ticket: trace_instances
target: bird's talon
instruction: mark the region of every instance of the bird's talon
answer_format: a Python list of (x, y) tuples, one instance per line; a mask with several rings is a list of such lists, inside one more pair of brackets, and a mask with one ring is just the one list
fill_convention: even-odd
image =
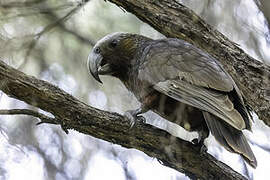
[(129, 129), (132, 129), (136, 122), (135, 121), (131, 121), (130, 119), (130, 124), (129, 122), (130, 126)]
[(200, 153), (206, 153), (208, 149), (207, 148), (202, 142), (202, 144), (200, 148)]
[(130, 129), (135, 125), (136, 121), (136, 116), (133, 115), (131, 111), (127, 111), (124, 113), (124, 117), (128, 120), (130, 125)]
[(196, 145), (199, 145), (199, 140), (196, 138), (191, 141), (194, 145), (198, 146)]
[(141, 116), (137, 116), (136, 118), (138, 119), (136, 120), (142, 123), (146, 123), (146, 121), (145, 117)]
[(204, 141), (202, 140), (198, 141), (200, 140), (197, 138), (196, 138), (191, 141), (195, 146), (196, 146), (200, 148), (200, 153), (204, 153), (207, 152), (208, 149), (207, 148), (204, 144)]
[(127, 111), (124, 113), (124, 117), (126, 117), (126, 120), (127, 118), (130, 124), (130, 128), (131, 128), (138, 122), (145, 123), (146, 121), (146, 120), (143, 116), (139, 116), (135, 113), (133, 112), (135, 111)]

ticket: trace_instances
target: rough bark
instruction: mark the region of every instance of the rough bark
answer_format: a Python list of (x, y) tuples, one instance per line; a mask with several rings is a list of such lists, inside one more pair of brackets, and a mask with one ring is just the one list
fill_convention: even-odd
[(256, 60), (248, 55), (236, 44), (231, 41), (218, 31), (214, 29), (192, 11), (175, 0), (108, 0), (132, 13), (142, 20), (150, 25), (161, 33), (168, 37), (173, 37), (183, 39), (204, 50), (221, 62), (226, 70), (227, 70), (236, 82), (243, 93), (247, 103), (268, 126), (270, 126), (270, 80), (270, 67)]
[[(64, 130), (73, 129), (92, 136), (98, 138), (130, 148), (135, 148), (142, 151), (150, 156), (155, 157), (160, 160), (166, 165), (179, 171), (184, 173), (193, 179), (234, 179), (246, 179), (242, 176), (223, 163), (217, 160), (207, 153), (200, 153), (200, 148), (188, 142), (172, 136), (168, 133), (162, 130), (146, 124), (138, 123), (131, 130), (129, 122), (122, 116), (116, 113), (112, 113), (96, 109), (78, 100), (57, 87), (46, 82), (27, 75), (7, 65), (0, 59), (0, 89), (9, 96), (25, 102), (53, 114), (55, 118), (46, 118), (39, 114), (34, 115), (48, 123), (60, 124)], [(24, 111), (14, 110), (9, 112), (2, 110), (8, 114), (14, 114), (18, 113), (32, 115), (32, 111), (22, 110)]]

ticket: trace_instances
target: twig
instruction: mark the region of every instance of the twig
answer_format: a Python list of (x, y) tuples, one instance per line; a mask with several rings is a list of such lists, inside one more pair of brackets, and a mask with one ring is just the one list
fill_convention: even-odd
[[(92, 47), (97, 43), (90, 37), (88, 37), (86, 38), (79, 34), (73, 30), (67, 27), (66, 27), (64, 23), (60, 22), (58, 25), (59, 28), (65, 32), (66, 32), (72, 35), (76, 38), (83, 43), (88, 44), (86, 45), (91, 45)], [(46, 17), (51, 21), (52, 19), (56, 19), (58, 18), (56, 14), (52, 11), (48, 12), (47, 11)]]
[(30, 7), (34, 5), (40, 4), (45, 1), (47, 0), (35, 0), (33, 1), (20, 2), (16, 2), (2, 3), (0, 1), (0, 7), (7, 9), (10, 8), (21, 8)]
[(38, 125), (43, 123), (58, 124), (59, 124), (59, 120), (58, 122), (56, 118), (54, 118), (50, 117), (38, 112), (28, 109), (2, 109), (1, 111), (0, 109), (0, 114), (3, 115), (28, 115), (39, 118), (42, 121), (38, 123), (36, 124)]
[(36, 45), (38, 41), (41, 37), (43, 35), (47, 33), (57, 26), (59, 24), (64, 22), (77, 12), (82, 8), (83, 8), (86, 3), (87, 2), (82, 2), (84, 3), (79, 3), (72, 9), (64, 15), (64, 16), (49, 24), (40, 32), (36, 34), (35, 34), (33, 39), (28, 47), (28, 49), (24, 58), (24, 63), (21, 64), (18, 69), (20, 69), (25, 65), (27, 61), (29, 56)]

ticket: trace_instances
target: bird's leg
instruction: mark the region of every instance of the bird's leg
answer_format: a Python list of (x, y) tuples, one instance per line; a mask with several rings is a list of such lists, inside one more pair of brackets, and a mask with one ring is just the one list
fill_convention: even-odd
[(202, 129), (198, 131), (199, 137), (192, 140), (192, 143), (200, 148), (200, 152), (202, 153), (207, 152), (207, 148), (204, 144), (204, 140), (209, 136), (209, 130), (202, 128)]
[(145, 123), (146, 121), (144, 117), (140, 115), (148, 111), (154, 104), (158, 99), (159, 98), (159, 94), (156, 92), (151, 92), (142, 98), (141, 99), (141, 103), (142, 103), (141, 107), (135, 110), (130, 110), (125, 112), (124, 116), (128, 118), (131, 124), (131, 129), (135, 124), (135, 123), (139, 121)]
[(145, 118), (140, 114), (142, 114), (148, 111), (148, 108), (144, 107), (146, 106), (141, 106), (140, 108), (133, 110), (129, 110), (124, 113), (124, 116), (130, 121), (131, 127), (131, 128), (137, 123), (135, 122), (140, 122), (144, 123), (146, 122)]

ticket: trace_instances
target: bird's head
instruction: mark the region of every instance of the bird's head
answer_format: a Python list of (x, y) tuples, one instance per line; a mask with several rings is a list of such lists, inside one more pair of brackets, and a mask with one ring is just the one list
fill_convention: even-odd
[(127, 72), (132, 65), (134, 58), (141, 48), (142, 43), (150, 39), (143, 36), (135, 34), (125, 33), (120, 33), (116, 33), (110, 34), (106, 36), (99, 40), (93, 48), (88, 57), (87, 64), (89, 70), (93, 77), (98, 81), (102, 83), (98, 75), (111, 75), (118, 78), (126, 76)]

